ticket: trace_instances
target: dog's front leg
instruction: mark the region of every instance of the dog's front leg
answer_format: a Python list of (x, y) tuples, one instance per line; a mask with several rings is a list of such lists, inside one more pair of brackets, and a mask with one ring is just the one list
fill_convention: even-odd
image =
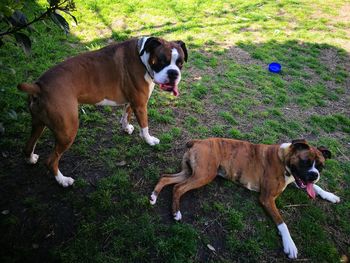
[(332, 193), (324, 190), (320, 187), (318, 185), (314, 184), (313, 186), (316, 193), (316, 194), (320, 196), (321, 198), (333, 203), (337, 203), (340, 202), (340, 198)]
[(125, 111), (120, 121), (122, 128), (126, 133), (131, 134), (134, 130), (133, 124), (132, 126), (130, 123), (131, 116), (132, 112), (132, 109), (129, 103), (125, 108)]
[(159, 144), (160, 140), (158, 138), (154, 137), (149, 134), (148, 122), (147, 109), (147, 105), (141, 105), (143, 106), (139, 106), (133, 107), (134, 113), (136, 116), (136, 117), (141, 129), (140, 131), (140, 135), (149, 145), (153, 146), (157, 144)]
[(274, 198), (263, 193), (262, 193), (260, 197), (260, 201), (262, 205), (263, 205), (265, 209), (270, 215), (276, 224), (282, 239), (284, 249), (284, 253), (288, 255), (289, 258), (293, 259), (297, 258), (298, 251), (296, 246), (291, 236), (287, 226), (284, 222), (275, 204), (275, 202)]

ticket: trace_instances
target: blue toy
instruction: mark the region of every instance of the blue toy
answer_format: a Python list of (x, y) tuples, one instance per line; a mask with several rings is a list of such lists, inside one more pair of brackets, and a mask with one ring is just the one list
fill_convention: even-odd
[(269, 64), (269, 71), (273, 73), (279, 73), (281, 70), (281, 66), (280, 64), (276, 62), (273, 62)]

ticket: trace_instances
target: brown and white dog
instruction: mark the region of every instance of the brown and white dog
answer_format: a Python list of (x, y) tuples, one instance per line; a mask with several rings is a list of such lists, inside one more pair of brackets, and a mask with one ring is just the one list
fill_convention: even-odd
[(96, 51), (87, 52), (68, 59), (45, 72), (34, 84), (21, 83), (17, 88), (29, 94), (29, 106), (32, 117), (32, 131), (24, 151), (27, 162), (34, 164), (38, 161), (38, 155), (34, 153), (35, 145), (46, 126), (55, 134), (55, 147), (48, 159), (47, 164), (49, 169), (55, 176), (58, 183), (65, 187), (73, 184), (74, 180), (70, 177), (64, 177), (57, 167), (63, 152), (69, 148), (74, 140), (79, 126), (78, 111), (78, 104), (111, 105), (109, 106), (126, 105), (124, 113), (120, 121), (123, 129), (130, 135), (135, 128), (129, 123), (133, 111), (141, 128), (140, 135), (149, 145), (155, 145), (159, 143), (159, 139), (150, 135), (148, 127), (147, 104), (155, 84), (159, 84), (161, 89), (172, 92), (176, 97), (179, 93), (177, 88), (181, 78), (181, 71), (184, 61), (187, 61), (187, 50), (184, 42), (180, 41), (169, 42), (159, 38), (151, 37), (145, 37), (138, 39), (132, 39), (124, 42), (111, 45)]
[(164, 186), (174, 184), (172, 211), (175, 220), (181, 220), (182, 216), (180, 210), (180, 199), (183, 194), (192, 189), (198, 188), (209, 183), (218, 175), (238, 183), (250, 190), (260, 192), (260, 202), (276, 224), (282, 237), (284, 252), (291, 258), (297, 258), (298, 251), (282, 218), (275, 204), (275, 200), (291, 182), (295, 182), (298, 187), (306, 190), (310, 198), (315, 198), (316, 194), (333, 203), (339, 202), (340, 198), (332, 193), (325, 191), (315, 184), (319, 179), (321, 171), (325, 163), (325, 159), (331, 157), (331, 152), (324, 147), (315, 148), (311, 146), (304, 140), (296, 140), (291, 143), (286, 143), (278, 145), (253, 144), (245, 141), (217, 138), (212, 138), (204, 140), (193, 140), (187, 143), (187, 150), (183, 157), (182, 164), (182, 172), (175, 174), (163, 174), (150, 197), (150, 203), (154, 205), (160, 192)]

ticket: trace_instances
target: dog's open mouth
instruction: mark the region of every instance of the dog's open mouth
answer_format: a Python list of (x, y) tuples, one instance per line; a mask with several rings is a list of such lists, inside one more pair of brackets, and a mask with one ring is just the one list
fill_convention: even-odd
[(314, 199), (316, 195), (313, 185), (313, 183), (311, 182), (307, 182), (307, 183), (303, 181), (303, 180), (296, 176), (294, 176), (296, 184), (297, 184), (299, 188), (304, 189), (305, 189), (308, 194), (310, 198)]
[(169, 84), (169, 83), (167, 84), (159, 84), (160, 88), (165, 91), (172, 92), (175, 97), (176, 95), (176, 98), (179, 94), (178, 88), (177, 85), (173, 84)]

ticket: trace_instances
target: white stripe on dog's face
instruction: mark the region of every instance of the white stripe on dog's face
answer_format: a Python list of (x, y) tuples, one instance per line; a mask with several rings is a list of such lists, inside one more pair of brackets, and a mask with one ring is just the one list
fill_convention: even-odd
[(312, 167), (307, 171), (312, 172), (314, 172), (318, 174), (319, 175), (320, 174), (318, 170), (317, 170), (315, 166), (316, 162), (314, 160)]
[(181, 72), (179, 68), (176, 64), (177, 59), (179, 58), (179, 54), (176, 48), (173, 48), (172, 51), (171, 57), (171, 61), (169, 65), (165, 67), (160, 71), (158, 72), (154, 72), (154, 79), (156, 83), (162, 84), (166, 84), (170, 82), (168, 74), (169, 69), (170, 70), (176, 70), (178, 73), (178, 75), (175, 81), (175, 85), (176, 85), (180, 82), (181, 78)]
[(315, 183), (319, 180), (320, 176), (320, 173), (316, 167), (315, 168), (316, 163), (314, 160), (312, 167), (308, 170), (309, 174), (311, 172), (313, 172), (317, 174), (317, 179), (313, 182)]

